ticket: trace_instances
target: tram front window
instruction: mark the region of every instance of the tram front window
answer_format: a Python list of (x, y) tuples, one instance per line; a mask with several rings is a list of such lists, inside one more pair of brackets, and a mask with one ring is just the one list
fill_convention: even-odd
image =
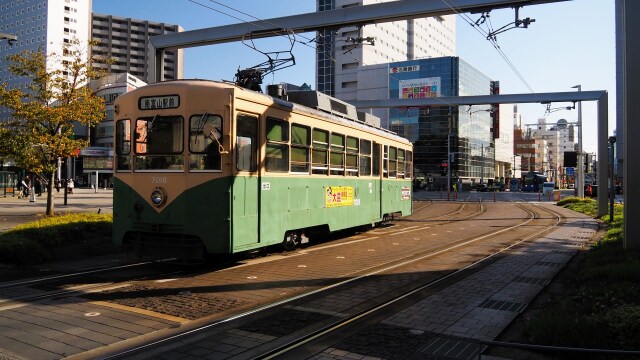
[(222, 126), (222, 119), (219, 115), (205, 114), (191, 115), (189, 129), (189, 169), (193, 171), (204, 170), (221, 170), (221, 153), (225, 151), (224, 148), (223, 139), (221, 135), (223, 131)]
[(184, 163), (182, 154), (183, 150), (183, 118), (180, 116), (156, 116), (140, 118), (136, 121), (135, 136), (135, 166), (136, 170), (154, 170), (183, 171), (184, 167)]

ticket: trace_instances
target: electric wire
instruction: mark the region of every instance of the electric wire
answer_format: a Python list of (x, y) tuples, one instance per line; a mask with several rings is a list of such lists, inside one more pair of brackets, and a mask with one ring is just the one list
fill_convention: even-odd
[(489, 36), (489, 34), (482, 29), (476, 26), (473, 20), (467, 14), (462, 12), (455, 8), (446, 0), (441, 1), (446, 5), (452, 10), (473, 28), (480, 33), (489, 40), (490, 44), (495, 48), (498, 53), (512, 70), (513, 70), (515, 74), (523, 83), (528, 89), (531, 93), (535, 93), (535, 92), (515, 66), (508, 57), (502, 50), (498, 44), (496, 40)]
[[(244, 23), (252, 25), (263, 30), (267, 28), (261, 25), (254, 22), (250, 22), (215, 8), (198, 2), (194, 0), (186, 0), (197, 5), (199, 5), (213, 11), (230, 17)], [(262, 19), (217, 1), (213, 0), (208, 0), (208, 1), (239, 13), (256, 20), (276, 27), (280, 28), (280, 25), (267, 20)], [(316, 43), (318, 42), (317, 38), (310, 38), (301, 34), (294, 34), (294, 38), (295, 42), (296, 42), (315, 50), (315, 52), (319, 49), (308, 44), (312, 42)], [(330, 60), (335, 63), (336, 61), (332, 55), (325, 50), (322, 50), (322, 53), (329, 57)], [(307, 42), (296, 40), (295, 36), (298, 36), (307, 41)], [(285, 37), (285, 34), (279, 35)]]
[[(194, 0), (187, 0), (190, 2), (208, 9), (230, 17), (237, 20), (257, 27), (261, 29), (266, 29), (266, 27), (256, 23), (252, 23), (228, 13)], [(279, 28), (279, 25), (267, 20), (264, 20), (215, 0), (208, 0), (208, 1), (239, 13), (251, 18)], [(456, 106), (443, 100), (438, 97), (435, 98), (440, 101), (445, 105), (451, 107), (456, 107)], [(295, 34), (310, 42), (314, 42), (316, 39), (309, 38), (299, 34)], [(332, 55), (323, 50), (323, 53), (329, 57), (334, 63), (336, 62)], [(307, 43), (297, 40), (295, 41), (311, 48), (318, 49), (311, 46)], [(486, 37), (486, 33), (483, 34), (482, 29), (475, 27), (474, 28)], [(459, 15), (461, 14), (454, 9), (444, 0), (443, 1)], [(467, 22), (471, 21), (467, 14), (462, 13), (468, 18)], [(389, 76), (396, 80), (400, 80), (391, 75)], [(358, 61), (360, 60), (352, 56), (350, 57)]]

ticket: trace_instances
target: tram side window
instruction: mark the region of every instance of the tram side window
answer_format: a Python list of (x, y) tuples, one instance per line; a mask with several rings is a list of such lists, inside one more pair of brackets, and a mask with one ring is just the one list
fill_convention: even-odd
[(317, 129), (313, 129), (313, 140), (312, 144), (313, 148), (312, 153), (312, 174), (328, 174), (328, 157), (329, 139), (329, 135), (328, 131)]
[(277, 172), (287, 172), (289, 169), (289, 125), (286, 121), (274, 118), (267, 117), (266, 122), (266, 140), (265, 167), (266, 171)]
[(291, 124), (291, 173), (301, 173), (308, 174), (310, 169), (310, 138), (311, 132), (309, 127), (297, 124)]
[(389, 146), (385, 145), (383, 145), (383, 159), (382, 163), (383, 177), (388, 178), (389, 176)]
[(397, 152), (397, 178), (405, 178), (405, 150), (403, 149), (398, 149)]
[(396, 147), (389, 147), (388, 157), (389, 169), (389, 178), (396, 178), (397, 176), (398, 163), (397, 162), (397, 156), (398, 152)]
[(346, 151), (346, 176), (358, 176), (358, 165), (359, 143), (359, 139), (352, 137), (347, 136)]
[(371, 176), (371, 141), (361, 140), (360, 143), (360, 175), (365, 176)]
[(330, 174), (335, 175), (344, 175), (345, 165), (344, 156), (345, 158), (345, 138), (343, 134), (331, 133), (330, 162)]
[(372, 159), (373, 163), (372, 168), (373, 176), (379, 176), (380, 174), (380, 144), (374, 142), (373, 147), (373, 154)]
[(257, 147), (258, 125), (257, 117), (240, 113), (237, 118), (236, 131), (236, 168), (240, 171), (257, 171)]
[(129, 119), (117, 121), (116, 126), (116, 156), (117, 170), (131, 170), (131, 122)]
[(217, 115), (207, 114), (197, 114), (190, 117), (189, 134), (189, 170), (221, 170), (221, 152), (223, 148), (222, 127), (222, 117)]

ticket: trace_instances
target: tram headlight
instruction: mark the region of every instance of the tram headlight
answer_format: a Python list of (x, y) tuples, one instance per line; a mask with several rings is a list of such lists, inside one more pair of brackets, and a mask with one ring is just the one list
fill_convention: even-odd
[(151, 200), (154, 206), (159, 207), (163, 206), (166, 203), (167, 199), (167, 195), (166, 191), (162, 188), (157, 188), (152, 191), (151, 196)]

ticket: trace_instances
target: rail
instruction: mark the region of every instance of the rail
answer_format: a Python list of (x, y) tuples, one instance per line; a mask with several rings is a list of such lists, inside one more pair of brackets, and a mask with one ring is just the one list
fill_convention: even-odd
[(547, 352), (556, 352), (578, 354), (609, 355), (632, 356), (636, 356), (640, 355), (640, 351), (619, 350), (588, 348), (562, 347), (556, 346), (529, 344), (484, 340), (478, 340), (479, 351), (478, 352), (478, 359), (481, 359), (481, 355), (483, 351), (482, 346), (492, 346), (513, 348), (529, 350), (533, 350)]

